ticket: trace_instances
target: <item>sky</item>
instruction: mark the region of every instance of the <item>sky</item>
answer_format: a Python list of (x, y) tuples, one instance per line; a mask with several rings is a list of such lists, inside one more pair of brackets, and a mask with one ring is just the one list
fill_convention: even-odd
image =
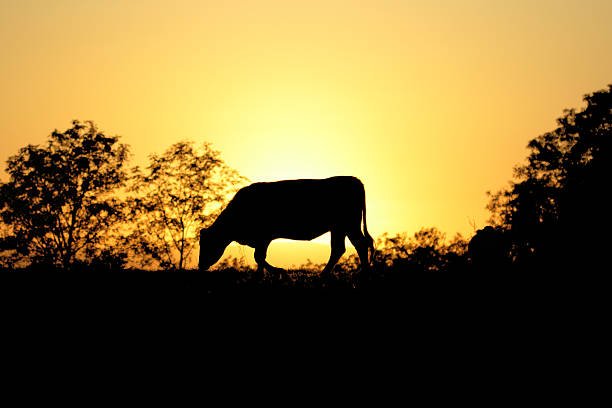
[(366, 186), (368, 229), (374, 237), (435, 226), (450, 237), (458, 232), (468, 237), (488, 221), (486, 192), (506, 187), (514, 166), (525, 161), (527, 141), (554, 128), (564, 109), (583, 107), (582, 95), (604, 88), (612, 81), (612, 2), (608, 0), (425, 1), (326, 1), (47, 0), (0, 0), (0, 158), (3, 170), (6, 159), (27, 144), (42, 144), (54, 129), (66, 130), (74, 119), (95, 121), (99, 128), (131, 146), (133, 164), (145, 165), (149, 153), (160, 153), (178, 140), (209, 141), (227, 163), (253, 182), (297, 178), (320, 178), (336, 175), (357, 175)]

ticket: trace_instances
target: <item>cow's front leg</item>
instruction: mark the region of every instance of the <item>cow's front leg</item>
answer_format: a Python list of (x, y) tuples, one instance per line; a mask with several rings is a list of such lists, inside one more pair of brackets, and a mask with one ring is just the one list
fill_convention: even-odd
[(333, 230), (331, 232), (331, 248), (330, 259), (325, 267), (322, 272), (322, 277), (329, 278), (333, 269), (346, 250), (345, 245), (345, 234), (339, 231)]
[(263, 242), (259, 244), (255, 247), (255, 255), (254, 253), (255, 260), (258, 266), (258, 273), (264, 273), (265, 270), (276, 273), (282, 273), (286, 270), (279, 268), (275, 267), (266, 262), (267, 251), (270, 241), (266, 241), (268, 242)]

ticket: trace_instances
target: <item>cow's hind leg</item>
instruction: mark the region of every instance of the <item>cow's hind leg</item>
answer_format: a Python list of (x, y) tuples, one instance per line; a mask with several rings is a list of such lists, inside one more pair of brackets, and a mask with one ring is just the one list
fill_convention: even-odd
[(323, 276), (329, 276), (334, 267), (345, 252), (345, 239), (346, 235), (344, 233), (332, 230), (331, 233), (331, 251), (330, 258), (322, 273)]
[(351, 231), (347, 234), (349, 239), (357, 251), (358, 255), (360, 259), (361, 267), (362, 271), (368, 272), (370, 268), (369, 258), (368, 253), (370, 246), (369, 240), (365, 237), (360, 228)]

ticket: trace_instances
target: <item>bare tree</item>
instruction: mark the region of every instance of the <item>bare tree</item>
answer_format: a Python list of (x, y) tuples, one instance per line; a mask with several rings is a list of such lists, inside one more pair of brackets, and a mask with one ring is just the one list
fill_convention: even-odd
[(133, 223), (133, 231), (130, 237), (131, 248), (142, 266), (153, 266), (169, 269), (181, 270), (187, 267), (198, 241), (200, 229), (210, 222), (212, 216), (218, 213), (231, 195), (243, 184), (245, 179), (221, 161), (219, 152), (212, 149), (210, 144), (206, 143), (199, 148), (195, 147), (193, 142), (181, 142), (174, 144), (161, 155), (154, 154), (150, 156), (150, 162), (145, 171), (135, 167), (130, 190), (134, 195), (130, 200), (131, 215)]

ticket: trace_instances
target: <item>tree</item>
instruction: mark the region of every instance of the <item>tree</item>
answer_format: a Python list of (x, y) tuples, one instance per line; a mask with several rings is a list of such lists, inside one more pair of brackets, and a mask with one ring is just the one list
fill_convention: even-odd
[(4, 252), (8, 251), (25, 263), (41, 263), (69, 269), (76, 262), (88, 262), (102, 251), (108, 254), (113, 234), (122, 220), (123, 203), (115, 197), (115, 191), (123, 185), (128, 176), (124, 168), (128, 155), (128, 145), (119, 144), (117, 136), (106, 136), (90, 121), (84, 123), (74, 120), (71, 128), (63, 132), (52, 131), (46, 146), (28, 145), (8, 159), (6, 170), (10, 177), (8, 182), (0, 184), (0, 219), (4, 224), (4, 231), (0, 245)]
[(17, 268), (21, 257), (16, 250), (15, 238), (14, 237), (11, 226), (4, 223), (5, 222), (0, 221), (0, 268), (7, 270), (12, 270)]
[(596, 264), (595, 259), (602, 256), (605, 240), (598, 238), (609, 226), (607, 207), (608, 186), (612, 163), (610, 144), (612, 137), (612, 84), (607, 89), (595, 92), (584, 97), (587, 106), (579, 112), (573, 109), (565, 111), (563, 116), (557, 120), (559, 127), (532, 140), (527, 144), (530, 152), (525, 165), (516, 167), (514, 173), (515, 179), (508, 188), (493, 194), (488, 207), (492, 214), (491, 223), (506, 230), (513, 244), (513, 255), (517, 262), (545, 266), (560, 267), (569, 261), (575, 266), (579, 264)]
[(229, 197), (244, 180), (236, 171), (229, 168), (220, 158), (220, 154), (205, 143), (200, 149), (195, 148), (193, 142), (180, 142), (173, 145), (161, 155), (150, 155), (150, 163), (144, 172), (136, 166), (130, 189), (135, 195), (131, 198), (132, 219), (134, 223), (131, 239), (133, 252), (138, 255), (141, 265), (148, 266), (155, 264), (163, 268), (180, 270), (185, 268), (198, 242), (199, 232), (220, 210)]

